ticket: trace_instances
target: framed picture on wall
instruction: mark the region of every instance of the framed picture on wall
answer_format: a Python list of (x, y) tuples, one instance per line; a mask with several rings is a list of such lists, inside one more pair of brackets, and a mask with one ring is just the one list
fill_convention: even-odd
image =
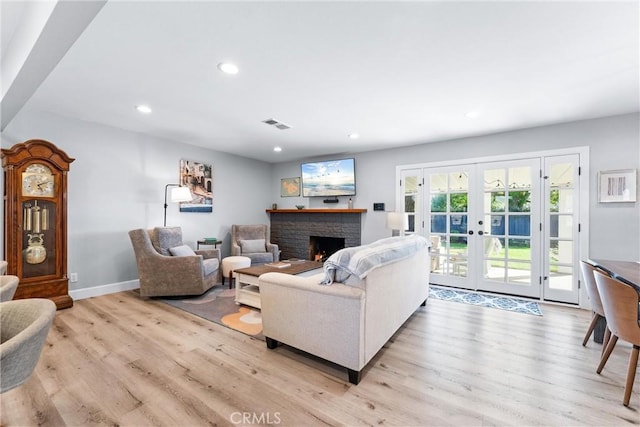
[(295, 177), (291, 178), (281, 178), (281, 197), (293, 197), (300, 196), (300, 177)]
[(598, 193), (600, 203), (622, 202), (637, 202), (637, 170), (632, 169), (626, 170), (601, 171), (598, 178), (599, 188)]
[(180, 185), (189, 187), (193, 196), (193, 200), (189, 202), (180, 202), (179, 212), (212, 212), (213, 190), (213, 184), (212, 165), (183, 159), (180, 162), (179, 174), (180, 172)]

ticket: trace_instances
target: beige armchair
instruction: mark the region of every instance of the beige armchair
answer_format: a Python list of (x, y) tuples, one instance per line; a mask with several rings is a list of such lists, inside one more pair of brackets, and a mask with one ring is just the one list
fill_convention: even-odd
[(252, 265), (256, 265), (261, 264), (279, 261), (279, 253), (278, 246), (269, 242), (269, 238), (267, 225), (260, 224), (258, 225), (232, 225), (231, 255), (250, 257)]
[(6, 275), (6, 272), (8, 264), (6, 260), (0, 260), (0, 302), (11, 301), (17, 289), (19, 282), (19, 277), (12, 275)]
[(140, 284), (140, 293), (143, 297), (200, 295), (215, 285), (219, 278), (220, 254), (218, 249), (199, 250), (195, 251), (183, 244), (181, 231), (180, 227), (158, 227), (148, 230), (142, 229), (130, 230), (129, 235), (135, 252)]
[(19, 277), (12, 275), (2, 275), (0, 278), (0, 302), (11, 301), (17, 289), (19, 282)]
[(0, 392), (4, 393), (24, 383), (31, 375), (36, 366), (56, 311), (56, 306), (52, 301), (45, 299), (23, 299), (0, 303), (0, 323), (2, 327), (0, 331)]

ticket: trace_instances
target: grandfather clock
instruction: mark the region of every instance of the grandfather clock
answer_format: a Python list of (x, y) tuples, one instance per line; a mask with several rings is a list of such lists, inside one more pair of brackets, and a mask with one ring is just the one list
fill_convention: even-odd
[(46, 298), (55, 302), (58, 309), (71, 307), (74, 303), (68, 293), (67, 260), (67, 172), (74, 159), (48, 141), (33, 139), (1, 151), (2, 165), (4, 172), (4, 213), (5, 217), (4, 230), (5, 243), (4, 252), (8, 264), (7, 274), (17, 275), (21, 279), (13, 299), (32, 298)]

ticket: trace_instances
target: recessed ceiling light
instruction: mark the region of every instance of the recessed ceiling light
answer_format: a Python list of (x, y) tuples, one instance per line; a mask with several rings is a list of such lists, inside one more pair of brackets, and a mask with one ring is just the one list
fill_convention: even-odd
[(218, 64), (218, 69), (224, 73), (227, 74), (233, 75), (238, 74), (239, 70), (239, 69), (235, 64), (226, 62), (223, 62)]
[(138, 105), (134, 108), (141, 113), (148, 114), (152, 112), (151, 108), (149, 106), (143, 105)]
[(281, 152), (282, 150), (282, 148), (278, 146), (274, 147), (273, 151), (276, 152)]
[(361, 136), (357, 133), (352, 133), (347, 136), (351, 139), (357, 139)]
[(480, 112), (478, 111), (470, 111), (465, 114), (465, 117), (472, 119), (475, 119), (479, 117), (480, 116)]

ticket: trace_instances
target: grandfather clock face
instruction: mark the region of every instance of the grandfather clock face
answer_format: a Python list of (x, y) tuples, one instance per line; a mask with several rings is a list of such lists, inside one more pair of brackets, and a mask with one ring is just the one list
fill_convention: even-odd
[(33, 163), (25, 168), (21, 177), (22, 211), (22, 246), (21, 260), (23, 277), (27, 278), (51, 275), (56, 274), (56, 222), (56, 215), (57, 209), (55, 173), (46, 165), (38, 163)]
[(55, 179), (50, 168), (45, 165), (36, 163), (28, 166), (22, 174), (22, 195), (25, 196), (48, 197), (55, 197)]

